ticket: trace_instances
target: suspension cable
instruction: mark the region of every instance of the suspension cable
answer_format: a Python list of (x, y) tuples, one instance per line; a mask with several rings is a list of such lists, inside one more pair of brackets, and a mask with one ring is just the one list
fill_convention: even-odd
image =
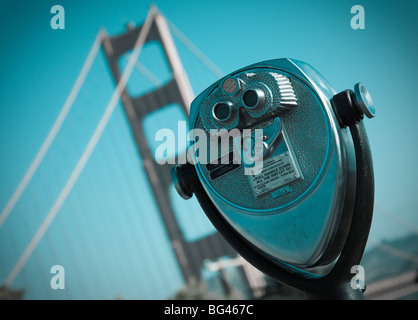
[(75, 184), (88, 161), (105, 129), (125, 87), (128, 80), (133, 70), (135, 62), (137, 61), (142, 48), (144, 44), (155, 16), (155, 12), (151, 10), (148, 15), (135, 44), (134, 49), (130, 57), (127, 65), (108, 104), (100, 121), (88, 144), (71, 174), (67, 182), (43, 222), (16, 264), (6, 279), (4, 285), (9, 286), (20, 272), (31, 255), (46, 232)]
[(13, 209), (28, 185), (54, 140), (69, 112), (88, 74), (99, 51), (103, 38), (103, 32), (99, 31), (80, 72), (73, 87), (46, 138), (21, 181), (10, 199), (0, 214), (0, 227), (2, 226)]

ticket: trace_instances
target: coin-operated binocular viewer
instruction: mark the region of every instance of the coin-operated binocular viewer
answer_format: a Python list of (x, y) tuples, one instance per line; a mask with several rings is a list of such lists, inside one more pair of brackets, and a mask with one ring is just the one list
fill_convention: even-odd
[(194, 133), (194, 143), (189, 150), (194, 162), (174, 167), (172, 173), (173, 181), (179, 194), (186, 199), (195, 195), (210, 221), (238, 253), (263, 272), (281, 282), (305, 292), (311, 299), (363, 299), (363, 291), (353, 284), (353, 267), (359, 265), (367, 240), (372, 218), (374, 198), (374, 183), (371, 153), (363, 122), (364, 115), (371, 119), (375, 113), (371, 97), (363, 84), (357, 83), (353, 89), (337, 93), (316, 70), (304, 62), (288, 59), (278, 59), (254, 64), (232, 73), (216, 82), (199, 95), (192, 103), (189, 124)]

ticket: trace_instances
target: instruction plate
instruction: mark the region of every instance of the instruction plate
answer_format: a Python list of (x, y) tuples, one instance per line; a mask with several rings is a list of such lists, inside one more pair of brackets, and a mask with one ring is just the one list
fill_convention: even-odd
[(293, 162), (289, 152), (285, 152), (264, 161), (263, 164), (263, 168), (261, 173), (257, 175), (250, 175), (249, 177), (255, 193), (258, 198), (266, 193), (267, 193), (284, 186), (289, 184), (301, 178), (300, 171), (299, 173), (297, 166)]

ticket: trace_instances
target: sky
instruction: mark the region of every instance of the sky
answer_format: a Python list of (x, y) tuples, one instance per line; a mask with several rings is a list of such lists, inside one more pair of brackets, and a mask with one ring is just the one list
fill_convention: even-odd
[[(142, 23), (152, 3), (226, 74), (244, 66), (264, 60), (287, 57), (308, 62), (327, 78), (337, 91), (352, 89), (357, 82), (363, 82), (371, 92), (376, 108), (376, 118), (365, 121), (373, 155), (376, 187), (376, 208), (370, 236), (370, 244), (418, 231), (416, 184), (418, 173), (416, 162), (418, 155), (418, 128), (415, 121), (418, 117), (415, 98), (418, 66), (418, 2), (412, 0), (390, 1), (287, 1), (275, 0), (187, 1), (183, 0), (129, 1), (125, 0), (111, 1), (2, 1), (0, 3), (0, 33), (1, 39), (0, 62), (0, 143), (2, 154), (0, 161), (0, 207), (4, 207), (16, 188), (53, 124), (73, 85), (99, 29), (104, 28), (109, 35), (123, 33), (127, 22)], [(112, 83), (102, 55), (100, 55), (74, 109), (70, 114), (49, 155), (34, 177), (38, 177), (16, 208), (19, 213), (35, 208), (35, 212), (23, 229), (9, 229), (22, 239), (22, 246), (29, 241), (34, 230), (30, 225), (31, 219), (39, 222), (49, 209), (82, 152), (111, 95)], [(102, 147), (102, 151), (113, 162), (109, 174), (122, 175), (120, 170), (128, 171), (139, 164), (133, 160), (126, 160), (123, 170), (111, 148), (115, 146), (129, 159), (135, 156), (135, 148), (123, 113), (120, 107), (114, 115), (117, 119), (109, 124), (111, 131), (102, 138), (114, 141), (112, 147)], [(181, 59), (196, 95), (216, 80), (215, 76), (203, 68), (189, 52), (176, 40)], [(100, 200), (99, 194), (83, 192), (75, 189), (71, 196), (80, 206), (93, 209)], [(53, 30), (50, 26), (51, 6), (61, 4), (65, 10), (65, 30)], [(365, 10), (365, 30), (351, 29), (351, 6), (361, 4)], [(89, 163), (79, 182), (106, 179), (98, 176), (100, 169), (89, 169)], [(125, 182), (118, 179), (120, 191), (131, 187), (146, 188), (146, 182)], [(0, 241), (8, 238), (0, 229)], [(207, 224), (201, 230), (211, 230)], [(16, 260), (20, 253), (16, 253), (12, 260)], [(143, 58), (152, 60), (152, 55)]]

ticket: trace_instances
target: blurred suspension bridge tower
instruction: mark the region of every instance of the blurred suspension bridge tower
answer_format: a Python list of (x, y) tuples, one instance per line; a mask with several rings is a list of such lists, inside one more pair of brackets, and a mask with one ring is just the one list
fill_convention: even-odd
[(131, 96), (124, 86), (120, 93), (122, 103), (136, 142), (139, 153), (143, 161), (144, 167), (160, 212), (185, 279), (199, 278), (203, 259), (215, 259), (225, 255), (236, 255), (233, 250), (217, 232), (193, 242), (186, 241), (178, 224), (170, 202), (169, 188), (172, 183), (170, 172), (172, 165), (168, 164), (161, 165), (157, 163), (148, 144), (142, 124), (147, 115), (170, 104), (175, 103), (181, 106), (186, 114), (190, 113), (189, 108), (193, 98), (193, 93), (172, 39), (165, 19), (156, 9), (151, 8), (148, 18), (143, 25), (136, 28), (132, 28), (125, 33), (114, 37), (105, 36), (102, 45), (116, 85), (122, 81), (123, 75), (118, 64), (119, 58), (128, 51), (139, 48), (148, 42), (155, 41), (162, 47), (172, 75), (171, 80), (140, 96)]

